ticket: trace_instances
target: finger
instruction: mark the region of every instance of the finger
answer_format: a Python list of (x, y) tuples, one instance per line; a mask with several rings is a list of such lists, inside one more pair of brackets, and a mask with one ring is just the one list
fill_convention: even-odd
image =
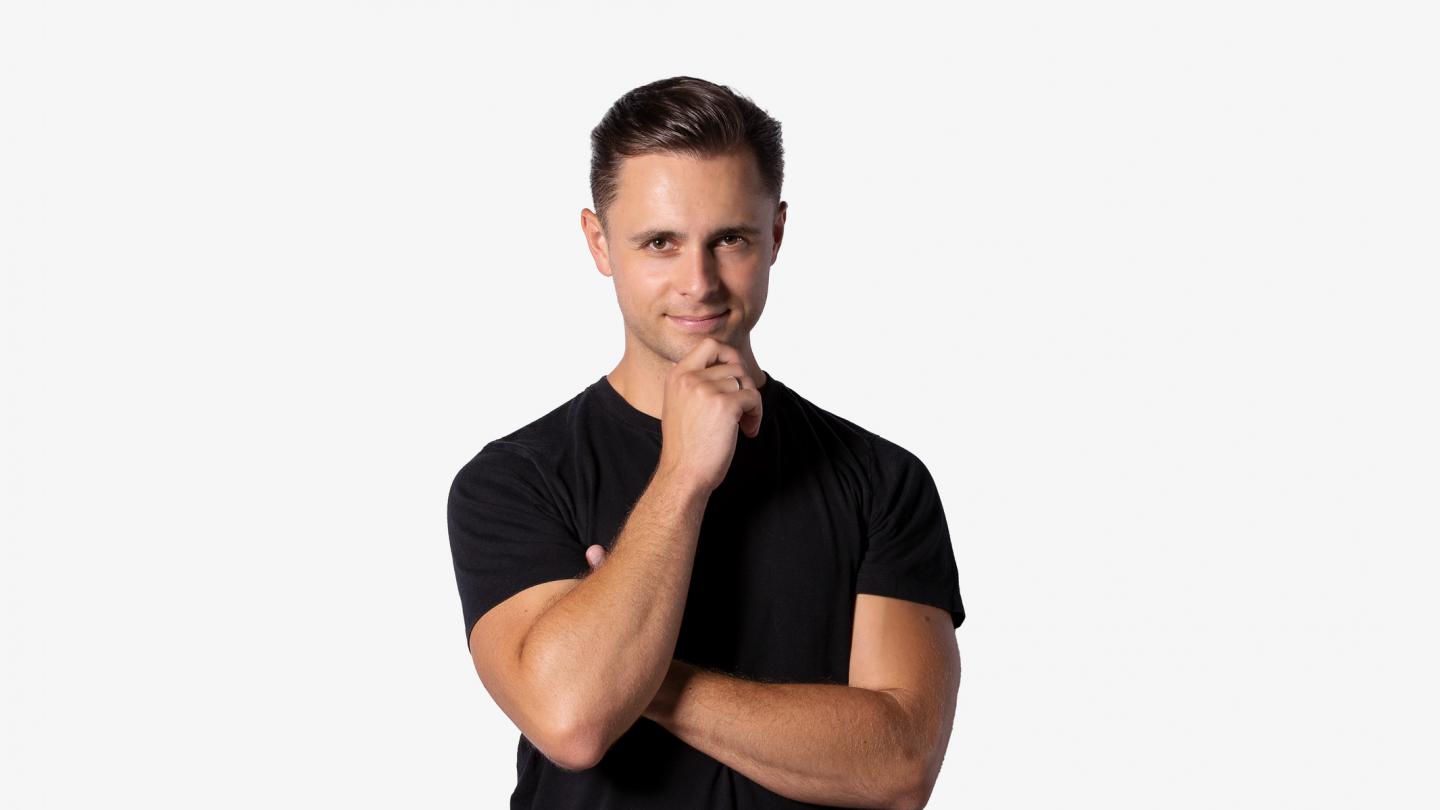
[(717, 363), (738, 363), (741, 359), (739, 350), (712, 337), (706, 337), (675, 364), (681, 372), (702, 369)]
[(746, 436), (752, 439), (758, 435), (763, 416), (763, 400), (757, 390), (755, 398), (757, 405), (752, 409), (747, 409), (739, 421), (739, 426)]
[(763, 415), (763, 400), (753, 378), (746, 371), (742, 363), (735, 362), (715, 365), (693, 373), (708, 380), (720, 393), (738, 396), (743, 410), (738, 421), (740, 429), (750, 438), (756, 438)]
[[(717, 383), (717, 390), (724, 392), (732, 392), (748, 388), (753, 390), (757, 388), (755, 380), (741, 363), (725, 363), (711, 366), (696, 373), (703, 378)], [(740, 382), (740, 386), (736, 386), (736, 379)]]
[(739, 421), (739, 428), (751, 439), (755, 438), (758, 434), (763, 416), (763, 399), (758, 389), (751, 387), (743, 393), (749, 397), (744, 411)]

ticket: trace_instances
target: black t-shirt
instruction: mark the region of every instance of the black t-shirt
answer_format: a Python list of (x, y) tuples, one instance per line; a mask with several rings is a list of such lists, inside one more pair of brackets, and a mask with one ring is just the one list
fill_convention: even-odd
[[(855, 595), (866, 592), (937, 606), (951, 613), (954, 628), (964, 620), (957, 570), (940, 497), (927, 467), (909, 451), (813, 404), (767, 373), (760, 431), (753, 440), (741, 431), (727, 476), (706, 503), (675, 658), (692, 664), (762, 681), (847, 684)], [(631, 406), (603, 376), (572, 399), (535, 421), (487, 445), (455, 475), (448, 502), (448, 527), (467, 636), (484, 612), (525, 588), (547, 581), (578, 577), (590, 571), (584, 552), (592, 543), (612, 548), (629, 510), (645, 489), (659, 460), (662, 422)], [(819, 807), (780, 796), (680, 740), (655, 722), (641, 716), (593, 768), (577, 772), (562, 770), (520, 734), (512, 808), (778, 808)]]

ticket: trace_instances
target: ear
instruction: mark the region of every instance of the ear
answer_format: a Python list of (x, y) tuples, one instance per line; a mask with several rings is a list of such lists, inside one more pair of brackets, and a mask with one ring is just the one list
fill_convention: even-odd
[(778, 254), (783, 237), (788, 203), (782, 200), (778, 204), (776, 216), (772, 227), (773, 247), (772, 251), (771, 264), (778, 258)]
[(599, 272), (606, 277), (613, 276), (609, 261), (608, 245), (605, 233), (597, 214), (586, 207), (581, 213), (581, 227), (587, 243), (588, 248)]

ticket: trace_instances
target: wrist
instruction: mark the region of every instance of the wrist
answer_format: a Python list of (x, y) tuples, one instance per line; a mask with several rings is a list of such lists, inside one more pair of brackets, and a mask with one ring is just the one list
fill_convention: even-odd
[(704, 505), (713, 490), (701, 477), (687, 472), (679, 466), (662, 461), (657, 467), (650, 484), (651, 488), (659, 488), (688, 503)]

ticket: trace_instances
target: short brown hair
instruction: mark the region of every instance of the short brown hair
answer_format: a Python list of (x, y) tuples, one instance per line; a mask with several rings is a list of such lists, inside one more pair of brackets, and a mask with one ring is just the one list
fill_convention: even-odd
[(617, 99), (591, 133), (590, 187), (596, 211), (604, 228), (606, 213), (617, 195), (617, 174), (623, 158), (658, 152), (667, 152), (698, 157), (710, 157), (748, 149), (754, 155), (766, 192), (779, 202), (783, 180), (784, 165), (781, 124), (746, 97), (725, 86), (689, 76), (675, 76), (634, 88)]

